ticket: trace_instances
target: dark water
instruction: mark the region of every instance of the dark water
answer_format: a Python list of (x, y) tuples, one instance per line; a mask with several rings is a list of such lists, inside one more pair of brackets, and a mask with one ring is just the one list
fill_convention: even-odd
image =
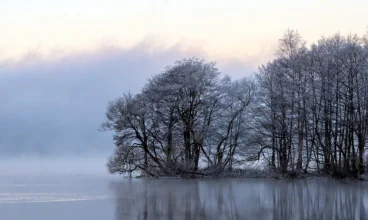
[(272, 219), (276, 220), (313, 219), (368, 219), (368, 184), (363, 182), (342, 182), (330, 180), (299, 180), (295, 181), (252, 179), (191, 180), (133, 180), (100, 176), (89, 176), (65, 175), (63, 176), (50, 176), (16, 177), (6, 176), (0, 178), (0, 219), (59, 220), (72, 220), (76, 219), (97, 220), (163, 219), (183, 219), (187, 220), (202, 219)]

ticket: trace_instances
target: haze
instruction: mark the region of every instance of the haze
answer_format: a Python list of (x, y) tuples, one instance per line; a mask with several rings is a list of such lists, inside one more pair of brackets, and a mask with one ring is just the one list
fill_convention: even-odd
[[(299, 0), (230, 0), (9, 0), (0, 1), (0, 219), (61, 220), (86, 219), (90, 220), (165, 219), (368, 219), (368, 189), (367, 180), (367, 126), (363, 126), (368, 117), (367, 104), (368, 30), (368, 0)], [(354, 111), (359, 111), (359, 117), (354, 117)], [(143, 178), (123, 178), (129, 175)]]
[(278, 39), (287, 28), (297, 28), (302, 36), (309, 42), (315, 41), (322, 35), (330, 35), (336, 32), (364, 34), (366, 27), (368, 2), (364, 1), (285, 1), (273, 1), (269, 0), (257, 1), (172, 1), (168, 0), (148, 1), (52, 1), (38, 0), (30, 2), (23, 0), (6, 1), (1, 1), (0, 14), (0, 92), (1, 109), (0, 114), (0, 153), (2, 157), (74, 157), (80, 155), (105, 158), (109, 156), (113, 147), (111, 134), (99, 132), (98, 128), (103, 121), (107, 103), (125, 92), (137, 93), (151, 75), (158, 73), (166, 66), (181, 58), (195, 56), (217, 61), (221, 71), (235, 78), (256, 72), (258, 66), (274, 55)]

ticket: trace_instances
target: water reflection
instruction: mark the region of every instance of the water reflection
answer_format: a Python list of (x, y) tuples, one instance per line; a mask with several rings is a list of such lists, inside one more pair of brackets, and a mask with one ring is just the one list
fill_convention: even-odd
[(112, 183), (111, 187), (116, 195), (116, 220), (139, 219), (145, 220), (156, 219), (170, 220), (175, 219), (191, 220), (212, 219), (246, 219), (273, 220), (316, 219), (327, 220), (346, 219), (368, 219), (368, 184), (363, 182), (345, 183), (331, 180), (299, 181), (240, 179), (220, 180), (128, 180)]

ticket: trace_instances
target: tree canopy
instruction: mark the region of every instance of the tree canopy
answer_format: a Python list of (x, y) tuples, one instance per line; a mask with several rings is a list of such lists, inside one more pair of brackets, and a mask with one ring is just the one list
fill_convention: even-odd
[(318, 42), (308, 46), (296, 30), (288, 30), (280, 40), (276, 56), (273, 60), (259, 67), (255, 79), (232, 80), (229, 76), (223, 75), (216, 67), (215, 63), (196, 58), (184, 59), (166, 67), (164, 71), (152, 77), (139, 94), (126, 94), (107, 105), (107, 121), (102, 125), (105, 130), (113, 130), (116, 149), (108, 164), (109, 170), (113, 173), (128, 173), (138, 170), (152, 176), (165, 175), (217, 175), (226, 170), (242, 167), (250, 161), (261, 161), (265, 166), (285, 174), (290, 171), (305, 172), (312, 170), (322, 171), (332, 175), (357, 177), (365, 171), (365, 150), (367, 146), (368, 122), (368, 46), (366, 38), (353, 35), (345, 37), (338, 34), (328, 38), (321, 38)]

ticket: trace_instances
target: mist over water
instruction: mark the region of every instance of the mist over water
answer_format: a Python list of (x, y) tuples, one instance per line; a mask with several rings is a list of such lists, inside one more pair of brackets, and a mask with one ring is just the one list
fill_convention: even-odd
[(299, 181), (244, 179), (219, 180), (166, 180), (128, 181), (112, 185), (117, 196), (116, 203), (116, 211), (119, 220), (128, 219), (246, 219), (281, 219), (285, 220), (304, 219), (368, 219), (368, 183), (347, 183), (330, 180), (322, 181), (303, 180)]
[(65, 173), (57, 175), (15, 175), (0, 179), (0, 211), (2, 219), (19, 220), (23, 219), (40, 220), (52, 219), (57, 220), (78, 219), (101, 220), (160, 219), (164, 220), (179, 219), (187, 220), (200, 219), (259, 219), (263, 220), (296, 219), (368, 219), (368, 184), (364, 182), (346, 182), (331, 180), (298, 180), (294, 181), (259, 179), (204, 179), (200, 180), (188, 179), (128, 179), (114, 176), (83, 174), (69, 174)]
[(76, 175), (101, 176), (108, 176), (108, 171), (106, 167), (106, 162), (109, 155), (107, 154), (95, 155), (89, 155), (62, 157), (6, 157), (0, 158), (0, 176), (53, 176)]

